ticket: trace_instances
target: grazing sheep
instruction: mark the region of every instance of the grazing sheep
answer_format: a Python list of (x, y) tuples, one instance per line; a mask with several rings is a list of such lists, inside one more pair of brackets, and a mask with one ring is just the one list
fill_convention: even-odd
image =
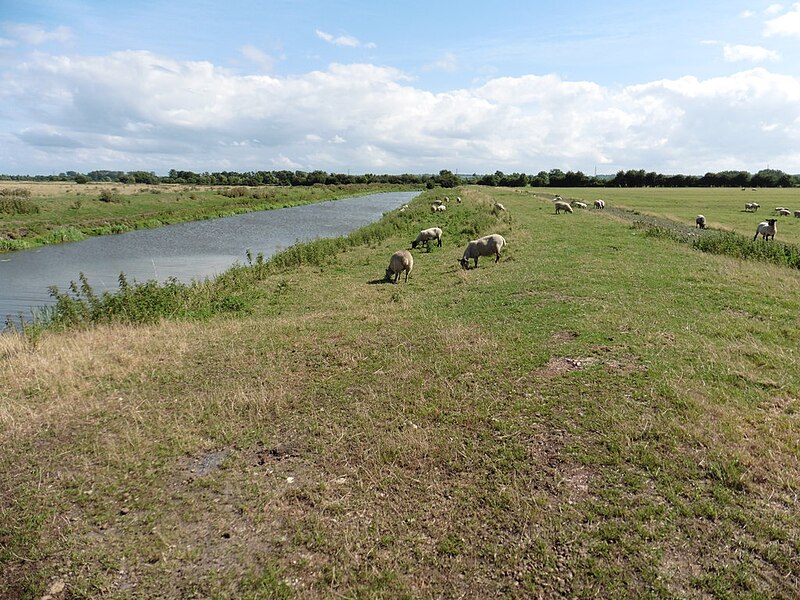
[(491, 234), (469, 242), (465, 250), (462, 258), (459, 262), (464, 269), (469, 269), (469, 259), (474, 259), (474, 265), (476, 269), (479, 256), (487, 256), (496, 255), (496, 263), (500, 258), (500, 252), (506, 243), (504, 238), (498, 234)]
[(585, 209), (587, 208), (587, 204), (583, 202), (577, 201), (573, 201), (572, 205), (575, 207), (583, 209)]
[(553, 201), (562, 201), (563, 199), (560, 195), (556, 195), (553, 199)]
[(705, 229), (706, 229), (706, 218), (702, 215), (698, 215), (695, 220), (696, 224), (696, 228)]
[(794, 217), (796, 218), (800, 218), (800, 210), (795, 210), (794, 213)]
[(457, 197), (456, 198), (456, 202), (460, 204), (462, 201), (461, 197), (459, 196)]
[(496, 213), (507, 211), (503, 204), (500, 203), (496, 201), (493, 207), (493, 212)]
[(745, 210), (748, 211), (754, 211), (755, 209), (753, 205), (753, 203), (745, 203)]
[(753, 239), (755, 241), (760, 233), (762, 235), (762, 239), (766, 240), (771, 237), (773, 240), (777, 229), (777, 219), (769, 219), (765, 221), (758, 224), (756, 233)]
[(789, 216), (792, 214), (790, 210), (785, 208), (777, 212), (781, 216)]
[(390, 282), (393, 275), (394, 277), (394, 283), (397, 283), (402, 272), (405, 272), (405, 282), (408, 283), (408, 277), (413, 268), (414, 259), (410, 252), (406, 250), (401, 250), (396, 252), (391, 256), (389, 265), (386, 270), (385, 279)]
[(445, 196), (444, 198), (444, 202), (449, 202), (449, 197)]
[(754, 202), (750, 204), (752, 205), (754, 211), (756, 211), (760, 208), (760, 204)]
[(442, 229), (437, 227), (433, 227), (420, 231), (420, 232), (415, 240), (411, 242), (412, 248), (416, 249), (419, 244), (424, 244), (429, 249), (431, 240), (437, 240), (437, 246), (442, 247)]
[(442, 212), (446, 211), (446, 206), (442, 204), (436, 205), (438, 204), (433, 204), (431, 207), (432, 212)]
[(604, 200), (600, 199), (599, 199), (594, 202), (594, 207), (597, 209), (603, 209), (605, 208), (605, 204)]
[(788, 210), (786, 207), (781, 206), (774, 208), (774, 211), (780, 213), (781, 211)]
[(561, 201), (557, 201), (554, 203), (556, 214), (560, 214), (560, 211), (564, 211), (569, 213), (573, 213), (573, 210), (569, 203)]

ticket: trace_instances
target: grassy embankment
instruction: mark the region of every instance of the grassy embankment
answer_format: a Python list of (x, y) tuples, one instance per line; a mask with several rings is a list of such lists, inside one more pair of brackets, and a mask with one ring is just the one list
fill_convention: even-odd
[(91, 236), (112, 234), (182, 222), (221, 217), (246, 212), (293, 206), (369, 193), (413, 188), (407, 186), (375, 185), (318, 185), (307, 187), (279, 187), (273, 186), (251, 187), (237, 186), (233, 187), (174, 185), (33, 183), (0, 181), (0, 189), (10, 195), (15, 190), (23, 190), (31, 196), (23, 198), (5, 212), (0, 201), (0, 252), (23, 249), (55, 243), (75, 241)]
[[(137, 326), (115, 324), (42, 334), (33, 341), (9, 335), (0, 338), (0, 436), (0, 594), (36, 598), (49, 591), (72, 597), (357, 597), (494, 596), (795, 598), (799, 594), (800, 372), (798, 365), (800, 273), (792, 269), (708, 254), (641, 232), (596, 210), (555, 216), (549, 203), (526, 191), (462, 189), (463, 204), (433, 217), (428, 193), (381, 230), (339, 250), (329, 262), (313, 250), (277, 265), (241, 271), (229, 281), (247, 301), (238, 315)], [(414, 252), (416, 263), (408, 286), (378, 283), (392, 251), (406, 246), (418, 229), (435, 223), (445, 228), (444, 248)], [(499, 264), (483, 258), (477, 270), (461, 271), (456, 262), (467, 240), (496, 230), (507, 238), (508, 248)], [(511, 220), (486, 216), (493, 198), (510, 208)]]

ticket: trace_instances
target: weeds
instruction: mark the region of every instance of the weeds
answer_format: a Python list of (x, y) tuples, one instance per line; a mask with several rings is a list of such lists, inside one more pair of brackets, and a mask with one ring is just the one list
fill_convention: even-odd
[(4, 188), (0, 190), (0, 213), (12, 214), (35, 214), (40, 212), (39, 207), (30, 200), (31, 191), (23, 188)]

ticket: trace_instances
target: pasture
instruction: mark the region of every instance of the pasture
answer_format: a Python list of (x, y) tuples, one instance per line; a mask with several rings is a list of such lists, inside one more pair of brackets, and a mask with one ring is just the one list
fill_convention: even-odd
[[(579, 188), (535, 188), (532, 192), (549, 197), (553, 194), (561, 194), (565, 200), (583, 199), (591, 205), (598, 198), (604, 199), (611, 206), (663, 217), (693, 226), (697, 215), (702, 214), (706, 217), (709, 228), (732, 231), (753, 237), (758, 223), (768, 218), (776, 218), (775, 207), (786, 207), (793, 211), (800, 210), (800, 189), (790, 188), (758, 188), (754, 191), (748, 187), (744, 191), (738, 188), (601, 188), (597, 189)], [(779, 217), (777, 240), (800, 245), (800, 218), (790, 217)], [(762, 206), (757, 212), (745, 211), (745, 203), (756, 202)]]
[[(193, 288), (197, 296), (236, 298), (235, 309), (134, 325), (114, 320), (0, 338), (0, 596), (97, 598), (158, 597), (326, 598), (345, 597), (797, 598), (800, 593), (800, 327), (800, 270), (704, 253), (671, 240), (643, 235), (626, 221), (592, 209), (555, 216), (549, 196), (577, 197), (579, 191), (459, 188), (464, 202), (434, 216), (429, 207), (442, 190), (429, 191), (344, 244), (320, 241)], [(699, 211), (715, 223), (752, 232), (747, 219), (721, 191), (640, 190), (598, 191), (609, 203), (693, 221)], [(443, 246), (413, 250), (415, 264), (407, 285), (380, 282), (390, 256), (432, 225), (443, 228)], [(489, 233), (501, 233), (508, 243), (498, 264), (484, 258), (469, 272), (457, 265), (467, 241)], [(706, 208), (709, 196), (731, 205), (724, 219)], [(503, 202), (509, 212), (492, 215), (493, 202)]]

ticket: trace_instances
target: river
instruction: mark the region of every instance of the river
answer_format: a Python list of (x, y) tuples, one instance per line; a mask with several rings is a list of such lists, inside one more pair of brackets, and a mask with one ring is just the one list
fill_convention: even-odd
[(321, 238), (342, 236), (380, 219), (384, 213), (397, 208), (415, 198), (421, 192), (389, 192), (288, 208), (248, 213), (230, 217), (184, 223), (108, 236), (95, 237), (82, 241), (0, 254), (0, 319), (9, 316), (30, 318), (34, 309), (54, 304), (47, 288), (54, 285), (63, 291), (84, 272), (95, 292), (117, 291), (119, 274), (123, 271), (129, 281), (165, 280), (173, 276), (183, 283), (219, 275), (237, 262), (245, 263), (248, 249), (255, 256), (260, 253), (266, 258), (296, 243)]

